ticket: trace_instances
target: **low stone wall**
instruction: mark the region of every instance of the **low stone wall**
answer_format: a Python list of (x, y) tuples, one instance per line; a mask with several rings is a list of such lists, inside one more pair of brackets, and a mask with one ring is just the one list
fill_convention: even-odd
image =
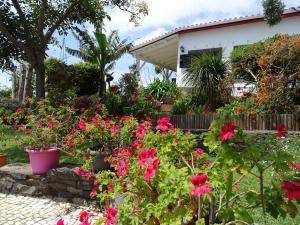
[(0, 168), (0, 192), (4, 193), (17, 194), (28, 196), (43, 196), (60, 197), (65, 198), (69, 200), (79, 199), (89, 199), (89, 194), (93, 187), (93, 183), (92, 179), (88, 181), (83, 177), (77, 176), (75, 172), (75, 167), (69, 166), (65, 167), (61, 167), (54, 169), (50, 170), (47, 175), (43, 176), (37, 175), (32, 175), (30, 165), (28, 164), (11, 164)]

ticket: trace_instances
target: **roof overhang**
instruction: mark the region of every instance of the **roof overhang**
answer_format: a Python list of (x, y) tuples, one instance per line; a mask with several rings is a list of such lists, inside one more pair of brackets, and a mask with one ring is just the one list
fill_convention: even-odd
[(177, 34), (173, 34), (165, 37), (154, 42), (149, 43), (148, 45), (144, 45), (140, 47), (133, 48), (130, 52), (134, 57), (139, 59), (150, 63), (156, 65), (175, 71), (176, 71), (177, 67), (178, 44), (178, 36)]
[[(177, 65), (179, 35), (183, 34), (196, 32), (222, 28), (234, 26), (238, 26), (247, 24), (263, 22), (264, 20), (264, 16), (260, 14), (255, 15), (237, 18), (221, 20), (208, 23), (192, 25), (193, 26), (180, 27), (153, 39), (140, 44), (133, 47), (130, 51), (131, 54), (138, 59), (166, 68), (176, 71)], [(285, 10), (283, 15), (283, 19), (291, 17), (300, 16), (300, 6), (296, 9), (291, 9)]]

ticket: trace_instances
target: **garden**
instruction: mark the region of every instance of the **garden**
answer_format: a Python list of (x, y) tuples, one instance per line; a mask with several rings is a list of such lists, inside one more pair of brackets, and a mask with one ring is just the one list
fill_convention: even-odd
[[(260, 42), (234, 49), (229, 59), (225, 61), (221, 54), (206, 53), (195, 56), (184, 74), (184, 80), (189, 88), (178, 87), (169, 69), (155, 66), (152, 72), (154, 77), (148, 85), (141, 85), (139, 63), (128, 66), (128, 72), (115, 81), (114, 70), (117, 61), (134, 46), (126, 39), (122, 40), (117, 31), (104, 32), (103, 21), (111, 18), (105, 10), (108, 7), (116, 7), (130, 14), (130, 22), (138, 23), (140, 16), (147, 15), (148, 9), (145, 3), (130, 1), (58, 1), (54, 3), (25, 1), (20, 5), (17, 0), (0, 3), (0, 63), (0, 69), (11, 72), (12, 88), (0, 90), (0, 173), (10, 166), (30, 165), (29, 182), (55, 182), (57, 178), (66, 180), (65, 188), (85, 197), (90, 204), (94, 203), (102, 213), (93, 216), (89, 210), (81, 211), (76, 224), (85, 225), (144, 225), (283, 225), (300, 224), (300, 136), (297, 121), (281, 120), (275, 124), (270, 122), (270, 129), (249, 131), (240, 122), (245, 116), (249, 119), (273, 117), (280, 115), (298, 115), (300, 102), (299, 76), (300, 72), (300, 36), (279, 34)], [(56, 42), (54, 32), (64, 34), (71, 32), (78, 44), (78, 49), (66, 48), (66, 52), (78, 59), (79, 63), (69, 64), (58, 58), (48, 57), (46, 50), (48, 45)], [(180, 129), (173, 121), (181, 116), (194, 116), (199, 115), (212, 116), (213, 120), (206, 121), (209, 127)], [(266, 18), (271, 25), (280, 21), (269, 15), (269, 6), (282, 10), (279, 0), (272, 6), (272, 1), (264, 1)], [(242, 94), (234, 97), (232, 88), (237, 81), (242, 81), (252, 89), (239, 90)], [(52, 222), (57, 225), (68, 225), (66, 218), (62, 217)], [(96, 31), (90, 32), (84, 26), (87, 21), (93, 24)], [(54, 195), (61, 196), (59, 187), (54, 185)], [(61, 168), (67, 168), (68, 174), (58, 175)], [(91, 216), (97, 217), (97, 222), (91, 222)], [(26, 180), (13, 174), (16, 180)], [(15, 29), (22, 23), (21, 30)], [(15, 190), (11, 184), (8, 190)], [(22, 65), (16, 68), (16, 62)], [(10, 11), (13, 6), (17, 11)], [(43, 184), (41, 190), (47, 189)]]

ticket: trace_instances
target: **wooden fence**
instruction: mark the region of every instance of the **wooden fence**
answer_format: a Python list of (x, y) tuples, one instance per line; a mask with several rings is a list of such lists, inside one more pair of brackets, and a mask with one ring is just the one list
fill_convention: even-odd
[[(245, 130), (275, 130), (277, 124), (284, 124), (286, 128), (290, 131), (300, 131), (300, 113), (296, 113), (294, 114), (276, 114), (260, 116), (259, 115), (253, 116), (241, 116), (238, 120), (233, 121), (235, 125), (242, 127)], [(213, 120), (217, 119), (217, 114), (200, 114), (198, 115), (177, 115), (171, 116), (171, 121), (173, 125), (177, 128), (183, 129), (200, 130), (207, 130)], [(156, 118), (159, 119), (160, 117)]]

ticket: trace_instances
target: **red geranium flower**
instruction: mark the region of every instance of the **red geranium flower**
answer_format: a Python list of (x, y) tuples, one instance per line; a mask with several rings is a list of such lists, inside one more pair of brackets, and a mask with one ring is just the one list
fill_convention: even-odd
[(18, 108), (16, 111), (16, 113), (17, 115), (23, 112), (23, 109), (22, 108)]
[(89, 194), (90, 198), (93, 199), (97, 194), (97, 188), (95, 187), (93, 188), (92, 189)]
[(290, 163), (289, 166), (294, 169), (298, 169), (299, 171), (300, 167), (300, 164), (296, 163)]
[(219, 140), (223, 141), (232, 139), (234, 137), (235, 133), (236, 126), (231, 122), (228, 122), (222, 126), (221, 129), (221, 133), (219, 137)]
[(171, 121), (170, 117), (165, 117), (163, 118), (158, 120), (157, 123), (156, 129), (162, 131), (164, 133), (168, 131), (169, 130), (175, 129), (174, 128), (174, 126), (169, 122)]
[(56, 224), (57, 225), (64, 225), (64, 220), (63, 219), (59, 219)]
[(105, 219), (106, 217), (105, 225), (112, 225), (117, 223), (117, 221), (116, 216), (118, 212), (115, 208), (111, 207), (107, 208), (107, 209), (104, 215)]
[(84, 212), (81, 212), (80, 217), (80, 222), (88, 222), (88, 221), (91, 216), (91, 214), (86, 211), (82, 211)]
[(280, 138), (284, 138), (288, 133), (288, 131), (286, 130), (284, 125), (282, 124), (280, 124), (276, 126), (276, 130), (277, 130), (276, 136)]
[(284, 181), (281, 187), (282, 189), (287, 191), (284, 195), (284, 197), (291, 201), (295, 199), (300, 199), (300, 180), (295, 180), (291, 182)]
[(55, 127), (56, 123), (53, 121), (49, 121), (48, 124), (48, 128), (52, 129), (53, 128)]
[(190, 192), (194, 194), (195, 197), (198, 197), (203, 195), (204, 194), (209, 194), (211, 190), (211, 185), (206, 183), (207, 179), (208, 178), (206, 174), (202, 174), (202, 175), (192, 177), (190, 181), (194, 186), (191, 190), (190, 188)]
[(80, 177), (84, 175), (84, 169), (80, 167), (81, 168), (76, 168), (75, 172), (79, 177), (80, 175)]
[(200, 157), (206, 152), (202, 149), (201, 148), (197, 148), (194, 152), (195, 157), (199, 158)]
[(80, 120), (78, 125), (81, 130), (85, 130), (86, 128), (86, 124), (85, 120), (82, 119)]

